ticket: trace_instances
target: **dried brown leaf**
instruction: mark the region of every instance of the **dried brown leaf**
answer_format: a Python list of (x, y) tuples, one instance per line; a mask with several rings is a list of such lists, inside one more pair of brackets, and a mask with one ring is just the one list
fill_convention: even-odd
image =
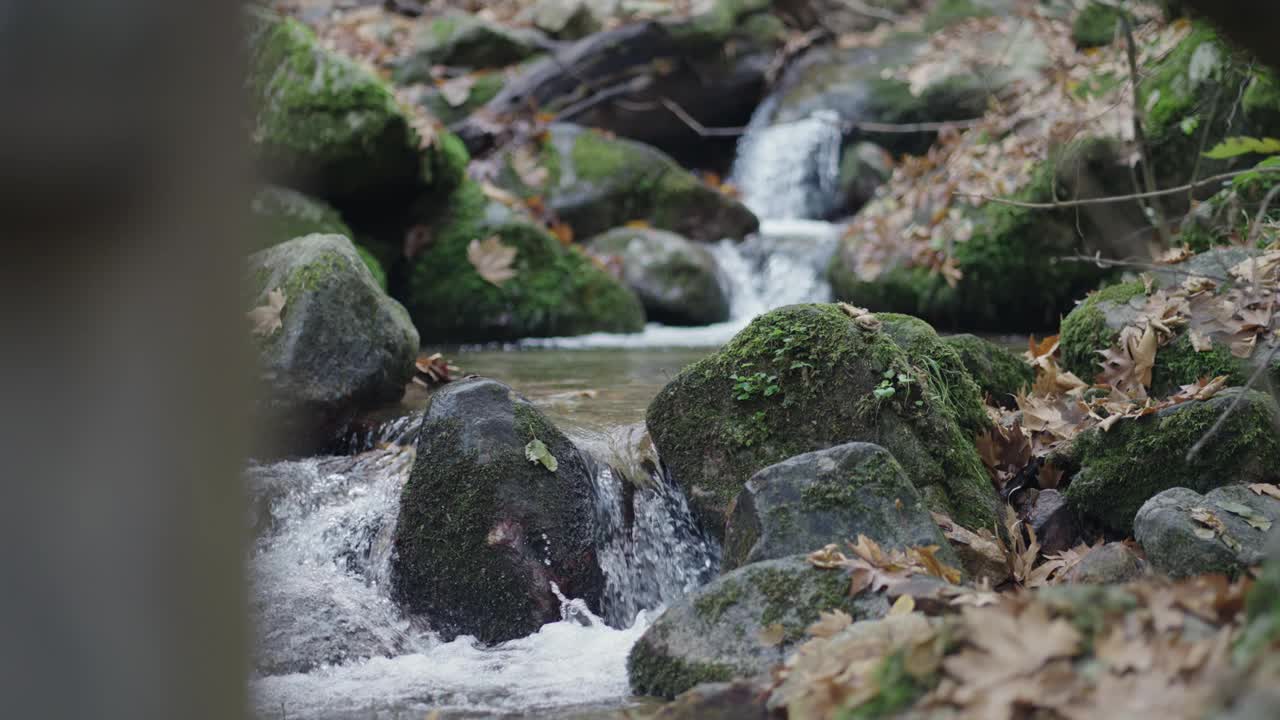
[(480, 275), (488, 282), (498, 287), (515, 276), (516, 272), (512, 266), (517, 254), (517, 249), (503, 244), (496, 234), (482, 241), (472, 240), (467, 249), (467, 259)]
[(269, 291), (266, 296), (265, 303), (250, 310), (247, 315), (252, 324), (252, 332), (255, 336), (269, 337), (282, 328), (282, 316), (287, 300), (282, 290), (277, 288)]

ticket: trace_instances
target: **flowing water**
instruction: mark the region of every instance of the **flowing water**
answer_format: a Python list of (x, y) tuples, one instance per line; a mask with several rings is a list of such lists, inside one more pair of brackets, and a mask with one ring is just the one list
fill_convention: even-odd
[(459, 351), (448, 356), (466, 372), (499, 378), (532, 400), (591, 457), (597, 500), (598, 554), (607, 581), (599, 617), (573, 598), (562, 598), (562, 619), (525, 638), (486, 648), (464, 636), (447, 643), (405, 618), (390, 599), (390, 562), (399, 495), (413, 464), (413, 447), (428, 393), (413, 387), (402, 402), (350, 433), (346, 455), (250, 466), (245, 474), (253, 502), (251, 519), (256, 539), (251, 562), (259, 645), (253, 696), (256, 713), (263, 718), (419, 718), (436, 709), (457, 717), (594, 717), (629, 703), (625, 655), (661, 608), (716, 575), (720, 551), (694, 526), (684, 497), (663, 473), (642, 423), (648, 401), (683, 368), (728, 340), (757, 315), (782, 305), (831, 299), (824, 272), (837, 243), (838, 227), (818, 220), (833, 208), (840, 135), (825, 118), (773, 127), (757, 119), (741, 144), (733, 175), (749, 205), (762, 217), (761, 233), (741, 243), (723, 241), (711, 247), (732, 302), (729, 321), (695, 329), (650, 324), (640, 334), (530, 340), (505, 350)]

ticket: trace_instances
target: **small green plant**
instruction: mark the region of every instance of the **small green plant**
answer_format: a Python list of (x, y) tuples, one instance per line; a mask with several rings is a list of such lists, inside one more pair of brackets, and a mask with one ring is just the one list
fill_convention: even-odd
[(735, 399), (742, 401), (750, 400), (758, 395), (767, 398), (778, 394), (781, 390), (777, 375), (773, 375), (762, 372), (758, 372), (748, 375), (742, 375), (734, 374), (729, 377), (734, 382), (733, 391)]
[(915, 382), (915, 378), (906, 373), (889, 369), (884, 372), (881, 381), (872, 391), (874, 396), (879, 400), (888, 400), (894, 398), (900, 389), (904, 391), (909, 390), (909, 386)]

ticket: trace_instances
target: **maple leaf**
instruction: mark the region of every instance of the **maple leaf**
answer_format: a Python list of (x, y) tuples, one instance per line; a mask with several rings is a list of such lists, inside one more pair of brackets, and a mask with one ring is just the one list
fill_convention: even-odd
[(453, 373), (459, 372), (458, 368), (448, 363), (441, 353), (435, 353), (428, 356), (419, 357), (415, 362), (416, 372), (412, 380), (416, 384), (430, 387), (451, 382)]
[(248, 311), (247, 316), (253, 325), (252, 332), (255, 336), (269, 337), (282, 328), (282, 313), (286, 304), (286, 297), (281, 289), (277, 288), (268, 291), (265, 304)]
[(467, 259), (484, 280), (498, 287), (515, 276), (516, 272), (512, 266), (517, 254), (517, 249), (503, 245), (497, 235), (493, 235), (482, 242), (478, 240), (472, 240), (467, 249)]
[(439, 84), (437, 88), (441, 96), (451, 108), (459, 108), (466, 103), (476, 82), (476, 77), (469, 75), (463, 75)]
[(1248, 485), (1249, 490), (1258, 495), (1265, 495), (1280, 500), (1280, 487), (1274, 484), (1260, 483), (1256, 483)]
[(819, 620), (807, 627), (807, 634), (813, 637), (825, 638), (833, 636), (852, 624), (852, 617), (841, 610), (837, 609), (832, 611), (820, 611)]
[(516, 149), (511, 156), (511, 167), (524, 185), (531, 188), (540, 188), (547, 183), (550, 177), (549, 170), (542, 165), (529, 144), (525, 144)]

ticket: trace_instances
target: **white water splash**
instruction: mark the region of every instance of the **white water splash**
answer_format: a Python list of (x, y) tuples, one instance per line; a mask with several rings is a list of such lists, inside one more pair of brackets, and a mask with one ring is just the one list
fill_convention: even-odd
[(826, 218), (840, 207), (838, 181), (842, 140), (841, 118), (832, 111), (819, 111), (807, 118), (779, 124), (770, 124), (776, 105), (776, 98), (771, 98), (758, 107), (740, 141), (730, 177), (732, 183), (741, 191), (743, 202), (761, 218), (772, 220)]

